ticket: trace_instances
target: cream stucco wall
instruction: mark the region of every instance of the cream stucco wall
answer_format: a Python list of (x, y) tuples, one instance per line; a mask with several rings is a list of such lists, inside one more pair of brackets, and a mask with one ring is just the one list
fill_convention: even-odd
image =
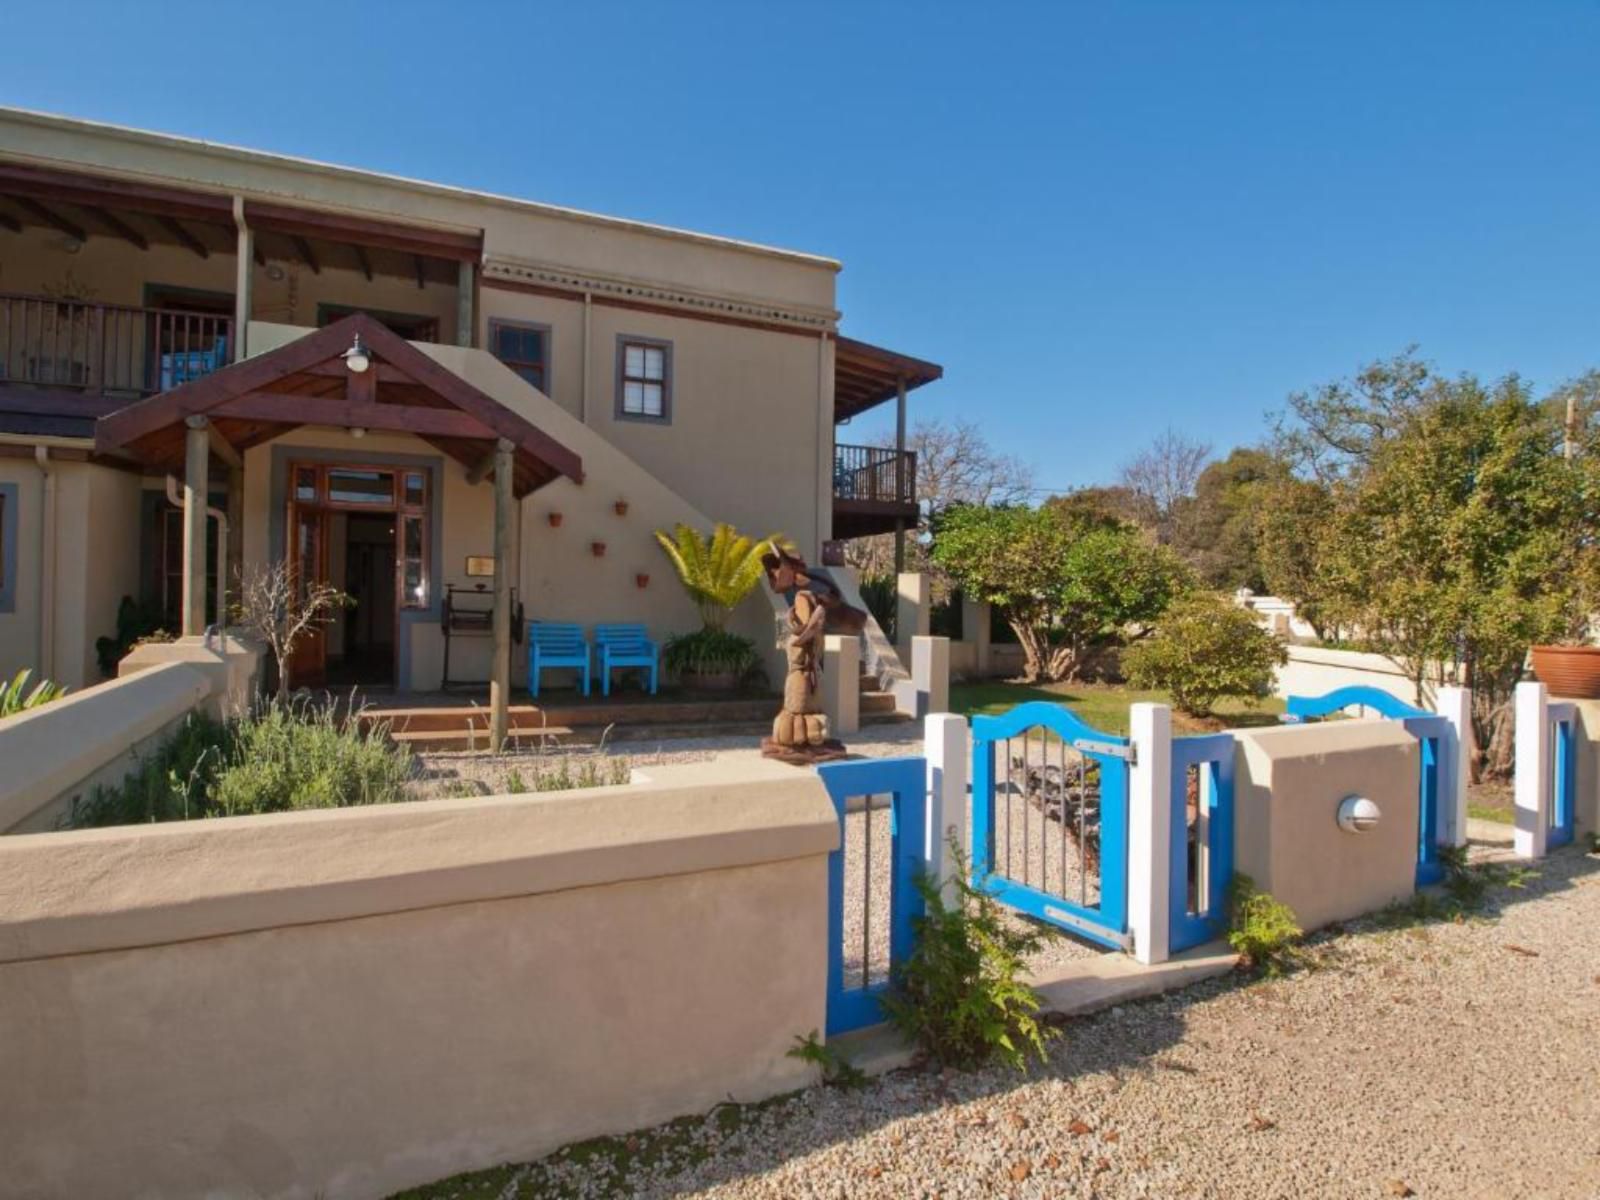
[[(138, 476), (80, 461), (51, 460), (47, 466), (55, 481), (54, 538), (45, 535), (45, 478), (33, 458), (0, 457), (0, 483), (16, 486), (16, 520), (6, 519), (16, 541), (14, 605), (11, 611), (0, 611), (0, 674), (8, 678), (23, 667), (76, 689), (100, 682), (94, 640), (115, 632), (116, 614), (122, 595), (138, 595)], [(53, 571), (49, 645), (41, 644), (41, 582)]]
[(810, 1069), (785, 1055), (794, 1038), (824, 1023), (827, 857), (839, 835), (830, 802), (815, 775), (757, 767), (754, 777), (527, 797), (501, 797), (0, 839), (0, 1104), (1, 1192), (28, 1197), (378, 1197), (457, 1172), (536, 1157), (564, 1143), (704, 1110), (727, 1098), (752, 1101), (801, 1085)]
[[(1304, 928), (1312, 929), (1374, 910), (1411, 894), (1414, 888), (1418, 833), (1419, 746), (1399, 721), (1373, 719), (1236, 731), (1235, 868), (1294, 910)], [(1346, 833), (1337, 825), (1338, 802), (1351, 793), (1373, 799), (1382, 811), (1378, 828), (1364, 833)]]
[[(576, 621), (588, 626), (604, 621), (641, 621), (659, 639), (698, 628), (699, 618), (654, 538), (654, 530), (682, 521), (709, 530), (712, 519), (602, 435), (529, 386), (484, 351), (419, 344), (425, 352), (581, 456), (586, 477), (581, 485), (562, 478), (525, 497), (519, 505), (521, 530), (516, 575), (527, 618)], [(284, 516), (272, 506), (272, 474), (296, 453), (323, 458), (393, 456), (439, 460), (442, 473), (442, 574), (435, 586), (435, 602), (446, 584), (469, 585), (464, 558), (492, 553), (493, 503), (491, 483), (469, 484), (465, 467), (414, 436), (371, 432), (359, 439), (346, 430), (306, 426), (248, 451), (244, 460), (244, 562), (258, 565), (268, 560), (273, 525), (281, 529)], [(436, 613), (410, 622), (406, 684), (420, 691), (437, 687), (442, 667), (443, 642)], [(733, 627), (773, 655), (772, 606), (760, 588), (738, 611)], [(452, 677), (487, 677), (490, 649), (487, 639), (459, 639), (452, 649)], [(300, 336), (305, 331), (256, 323), (250, 337), (258, 352)], [(525, 680), (525, 651), (514, 653), (514, 679)], [(617, 499), (629, 501), (625, 517), (614, 512)], [(595, 557), (591, 545), (603, 540), (606, 554)], [(552, 511), (563, 515), (559, 528), (549, 524)], [(638, 574), (650, 576), (646, 588), (637, 587)]]

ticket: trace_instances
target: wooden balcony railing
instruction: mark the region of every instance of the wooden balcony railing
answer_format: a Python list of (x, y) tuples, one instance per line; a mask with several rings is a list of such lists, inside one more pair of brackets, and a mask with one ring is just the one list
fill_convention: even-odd
[(146, 395), (172, 388), (227, 365), (232, 341), (232, 319), (214, 314), (142, 308), (0, 293), (0, 386), (16, 383), (81, 391)]
[(916, 505), (916, 452), (868, 446), (835, 444), (834, 499)]

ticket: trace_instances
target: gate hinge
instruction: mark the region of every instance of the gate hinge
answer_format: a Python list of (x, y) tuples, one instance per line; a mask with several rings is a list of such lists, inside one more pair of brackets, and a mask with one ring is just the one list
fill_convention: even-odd
[(1121, 759), (1125, 761), (1131, 766), (1136, 764), (1136, 753), (1134, 745), (1107, 742), (1090, 739), (1077, 738), (1072, 741), (1071, 746), (1080, 752)]

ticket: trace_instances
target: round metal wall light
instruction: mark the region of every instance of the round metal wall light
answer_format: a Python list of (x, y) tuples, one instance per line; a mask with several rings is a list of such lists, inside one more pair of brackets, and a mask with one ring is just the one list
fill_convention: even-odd
[(1351, 795), (1340, 801), (1337, 813), (1338, 826), (1347, 833), (1361, 833), (1368, 832), (1376, 828), (1381, 818), (1381, 812), (1376, 803), (1366, 797)]

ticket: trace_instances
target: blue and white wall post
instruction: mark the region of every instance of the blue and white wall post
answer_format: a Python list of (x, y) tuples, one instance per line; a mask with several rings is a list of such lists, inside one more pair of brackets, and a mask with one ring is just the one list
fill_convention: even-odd
[(1128, 920), (1135, 960), (1146, 965), (1163, 962), (1169, 958), (1170, 888), (1173, 821), (1171, 750), (1171, 711), (1165, 704), (1137, 703), (1130, 706), (1130, 742), (1134, 756), (1129, 775)]
[(1514, 850), (1519, 858), (1541, 858), (1547, 853), (1552, 801), (1551, 776), (1551, 741), (1546, 685), (1535, 680), (1517, 684), (1514, 705), (1514, 747), (1515, 751), (1514, 790), (1515, 811)]

